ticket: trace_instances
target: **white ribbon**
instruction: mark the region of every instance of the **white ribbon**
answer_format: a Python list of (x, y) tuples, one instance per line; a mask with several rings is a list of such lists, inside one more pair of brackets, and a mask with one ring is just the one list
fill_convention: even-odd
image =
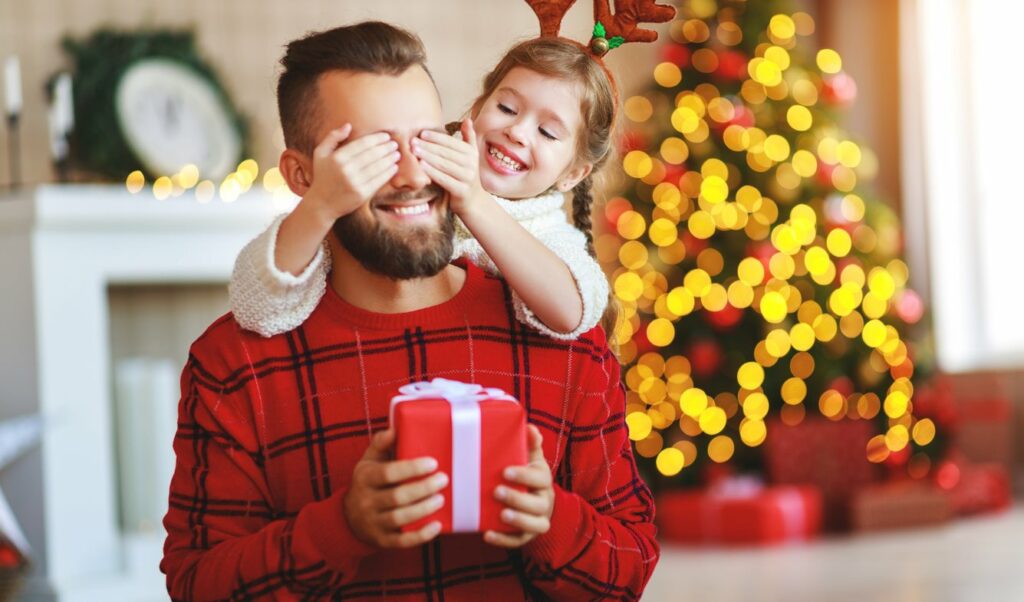
[(480, 385), (440, 378), (436, 378), (428, 382), (422, 381), (399, 387), (400, 394), (392, 398), (390, 408), (392, 425), (394, 422), (394, 409), (401, 402), (425, 399), (446, 399), (451, 406), (452, 422), (452, 472), (451, 476), (452, 490), (452, 532), (476, 532), (480, 528), (481, 464), (481, 417), (478, 403), (483, 400), (518, 401), (499, 388), (485, 388)]

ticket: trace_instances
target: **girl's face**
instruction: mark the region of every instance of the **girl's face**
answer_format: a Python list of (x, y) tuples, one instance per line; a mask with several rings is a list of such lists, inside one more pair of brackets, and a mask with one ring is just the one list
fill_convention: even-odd
[(567, 191), (590, 172), (590, 164), (576, 165), (577, 137), (583, 125), (577, 86), (561, 79), (542, 75), (521, 66), (512, 69), (480, 107), (474, 121), (478, 145), (481, 151), (480, 176), (483, 188), (492, 194), (509, 199), (518, 199), (536, 196), (552, 188)]

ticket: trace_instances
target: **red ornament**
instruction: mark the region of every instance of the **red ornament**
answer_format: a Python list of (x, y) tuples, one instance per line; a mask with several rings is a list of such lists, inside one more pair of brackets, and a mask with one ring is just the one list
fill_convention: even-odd
[(857, 94), (857, 87), (854, 79), (844, 72), (840, 72), (823, 80), (822, 89), (822, 95), (825, 100), (831, 104), (842, 106), (850, 105), (855, 99)]
[(619, 142), (620, 150), (624, 154), (634, 150), (645, 150), (648, 146), (648, 140), (643, 134), (635, 130), (629, 130), (624, 133)]
[(718, 77), (727, 80), (738, 81), (744, 78), (747, 72), (747, 57), (743, 54), (734, 50), (725, 50), (718, 53), (718, 66), (714, 73)]
[(672, 43), (670, 43), (662, 47), (661, 53), (662, 61), (666, 62), (670, 62), (682, 68), (686, 67), (689, 63), (691, 54), (690, 50), (684, 45)]
[(721, 311), (709, 311), (703, 312), (705, 320), (714, 328), (719, 331), (729, 331), (738, 324), (743, 314), (743, 310), (727, 304)]
[(719, 369), (723, 360), (723, 354), (721, 348), (715, 341), (707, 339), (701, 339), (693, 343), (687, 356), (690, 360), (693, 371), (695, 375), (701, 378), (707, 378), (716, 373)]

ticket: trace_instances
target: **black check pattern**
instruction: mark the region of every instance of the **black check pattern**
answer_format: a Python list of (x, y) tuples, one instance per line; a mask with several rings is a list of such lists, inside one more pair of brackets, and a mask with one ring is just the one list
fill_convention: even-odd
[[(350, 600), (385, 597), (402, 600), (637, 600), (658, 559), (651, 495), (636, 471), (624, 421), (624, 398), (617, 364), (599, 328), (570, 343), (552, 340), (515, 321), (508, 287), (470, 265), (464, 289), (451, 302), (419, 312), (386, 318), (351, 307), (331, 292), (301, 328), (267, 339), (241, 330), (230, 315), (221, 318), (194, 344), (182, 380), (179, 426), (174, 446), (179, 459), (171, 485), (163, 569), (174, 600)], [(551, 530), (518, 551), (485, 545), (478, 534), (444, 535), (416, 550), (374, 550), (351, 535), (341, 507), (348, 480), (372, 433), (388, 426), (388, 402), (402, 384), (437, 377), (473, 381), (515, 394), (544, 436), (544, 450), (556, 481), (556, 503)]]

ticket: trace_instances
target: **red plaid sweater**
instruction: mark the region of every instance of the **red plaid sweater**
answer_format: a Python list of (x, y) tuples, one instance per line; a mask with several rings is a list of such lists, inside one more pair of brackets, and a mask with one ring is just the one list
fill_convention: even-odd
[[(617, 363), (598, 328), (576, 341), (563, 342), (544, 337), (514, 320), (510, 292), (505, 283), (468, 264), (464, 288), (445, 304), (405, 314), (374, 314), (347, 304), (330, 289), (312, 316), (298, 329), (267, 339), (241, 329), (229, 314), (217, 320), (193, 345), (182, 376), (178, 428), (174, 442), (177, 464), (171, 484), (162, 570), (174, 600), (342, 600), (386, 597), (405, 600), (509, 600), (638, 599), (659, 557), (650, 493), (637, 474), (624, 421), (624, 400)], [(367, 447), (371, 433), (387, 427), (389, 401), (400, 385), (441, 376), (501, 388), (518, 398), (544, 436), (544, 452), (555, 477), (555, 504), (550, 531), (516, 551), (490, 546), (477, 534), (443, 535), (420, 548), (382, 551), (364, 544), (351, 533), (343, 514), (342, 500), (354, 465)]]

